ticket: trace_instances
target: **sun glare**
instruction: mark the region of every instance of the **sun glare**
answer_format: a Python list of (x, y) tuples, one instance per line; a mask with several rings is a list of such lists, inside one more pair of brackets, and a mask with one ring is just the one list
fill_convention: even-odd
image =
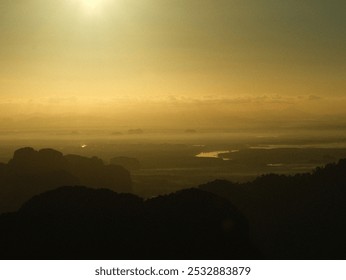
[(97, 14), (101, 12), (105, 7), (106, 2), (108, 2), (108, 0), (78, 0), (78, 1), (80, 5), (84, 10), (87, 14)]

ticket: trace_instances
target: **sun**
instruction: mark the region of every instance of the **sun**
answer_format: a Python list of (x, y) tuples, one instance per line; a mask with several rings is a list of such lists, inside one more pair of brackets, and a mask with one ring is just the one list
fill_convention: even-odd
[(101, 11), (105, 9), (105, 7), (106, 3), (110, 0), (78, 0), (79, 4), (87, 14), (97, 14), (101, 12)]
[(100, 0), (82, 0), (84, 6), (89, 9), (95, 9), (100, 6), (102, 1)]

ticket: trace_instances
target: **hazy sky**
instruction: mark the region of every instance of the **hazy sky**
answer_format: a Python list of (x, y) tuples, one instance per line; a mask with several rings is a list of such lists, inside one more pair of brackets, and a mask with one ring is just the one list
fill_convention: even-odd
[(310, 113), (342, 112), (346, 107), (346, 1), (338, 0), (139, 0), (0, 0), (0, 62), (0, 115), (20, 114), (24, 112), (37, 113), (81, 112), (110, 112), (118, 106), (123, 113), (136, 111), (157, 110), (158, 115), (164, 111), (181, 112), (203, 115), (209, 107), (212, 116), (220, 112), (220, 117), (227, 116), (227, 112), (240, 113), (256, 112), (260, 109)]

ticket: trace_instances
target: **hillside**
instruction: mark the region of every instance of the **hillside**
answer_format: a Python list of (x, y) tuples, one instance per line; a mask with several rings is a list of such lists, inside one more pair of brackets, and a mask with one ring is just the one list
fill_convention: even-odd
[(346, 243), (345, 239), (346, 229), (346, 160), (342, 159), (337, 163), (329, 164), (322, 168), (317, 168), (313, 173), (299, 174), (292, 176), (288, 176), (271, 174), (260, 176), (252, 182), (240, 184), (220, 180), (201, 185), (200, 189), (212, 192), (231, 201), (249, 220), (250, 232), (253, 241), (267, 258), (278, 259), (346, 259)]
[(64, 155), (60, 152), (52, 149), (42, 149), (37, 151), (30, 147), (26, 147), (15, 151), (12, 159), (6, 164), (0, 164), (0, 213), (17, 210), (23, 203), (34, 195), (66, 185), (83, 185), (95, 188), (107, 188), (119, 192), (131, 192), (132, 188), (132, 182), (130, 174), (126, 169), (121, 166), (115, 165), (105, 165), (102, 160), (96, 157), (89, 158), (77, 155)]
[(62, 187), (55, 190), (49, 191), (34, 197), (23, 205), (19, 211), (13, 213), (0, 215), (0, 258), (5, 259), (249, 259), (258, 258), (259, 254), (249, 240), (247, 220), (233, 206), (230, 202), (210, 193), (196, 189), (191, 189), (145, 201), (135, 195), (127, 194), (118, 194), (106, 189), (97, 190), (83, 187)]

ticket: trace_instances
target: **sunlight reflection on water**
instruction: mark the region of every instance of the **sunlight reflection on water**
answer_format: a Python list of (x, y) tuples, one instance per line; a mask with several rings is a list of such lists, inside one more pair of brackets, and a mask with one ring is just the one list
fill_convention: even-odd
[(219, 156), (222, 154), (227, 154), (232, 153), (239, 152), (239, 150), (230, 150), (232, 151), (226, 150), (222, 150), (224, 151), (218, 151), (202, 152), (196, 155), (195, 157), (200, 158), (219, 158), (223, 160), (232, 160), (229, 158), (224, 158)]

